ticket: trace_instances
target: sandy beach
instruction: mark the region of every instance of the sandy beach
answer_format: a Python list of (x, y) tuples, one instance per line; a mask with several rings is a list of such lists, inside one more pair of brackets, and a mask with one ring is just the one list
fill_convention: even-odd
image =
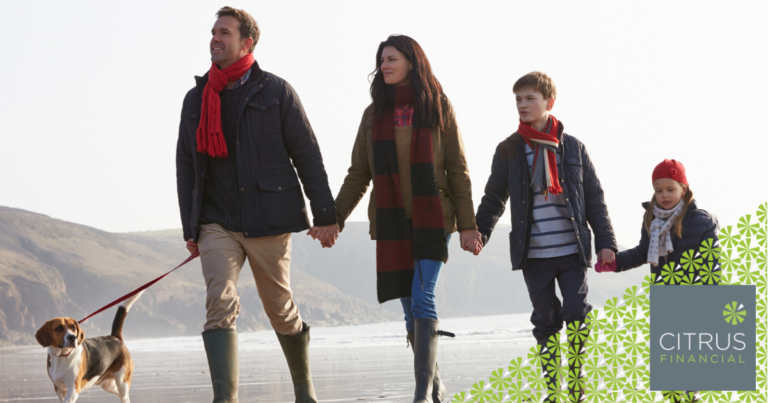
[[(314, 384), (320, 402), (410, 402), (414, 385), (412, 353), (406, 344), (401, 322), (369, 325), (313, 329), (310, 350)], [(487, 379), (491, 372), (507, 365), (512, 358), (525, 355), (533, 342), (529, 326), (523, 326), (528, 315), (505, 315), (493, 317), (446, 319), (441, 327), (457, 334), (455, 339), (441, 338), (438, 356), (442, 375), (450, 395), (470, 389), (473, 383)], [(198, 338), (127, 340), (136, 365), (130, 395), (134, 403), (186, 402), (211, 402), (212, 392), (206, 359)], [(294, 402), (293, 391), (287, 366), (273, 332), (240, 334), (240, 402)], [(46, 350), (40, 347), (0, 349), (0, 402), (58, 401), (45, 370)], [(118, 402), (116, 397), (95, 386), (81, 394), (78, 402)]]

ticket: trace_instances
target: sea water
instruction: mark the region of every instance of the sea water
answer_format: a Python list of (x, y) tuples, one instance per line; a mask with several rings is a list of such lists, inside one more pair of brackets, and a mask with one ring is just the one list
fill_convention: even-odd
[[(440, 329), (457, 334), (451, 343), (509, 342), (516, 341), (534, 343), (531, 331), (530, 314), (518, 314), (446, 319), (440, 320)], [(311, 348), (370, 347), (404, 345), (406, 332), (404, 321), (335, 327), (312, 327), (311, 332)], [(131, 352), (174, 352), (205, 351), (201, 336), (127, 340), (126, 344)], [(238, 334), (240, 351), (281, 349), (273, 330), (254, 332), (242, 332)]]

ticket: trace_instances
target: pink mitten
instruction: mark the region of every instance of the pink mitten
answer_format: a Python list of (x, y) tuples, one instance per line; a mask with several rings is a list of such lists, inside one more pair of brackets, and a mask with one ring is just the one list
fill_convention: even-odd
[(600, 273), (605, 272), (615, 272), (617, 268), (617, 264), (615, 260), (611, 263), (610, 263), (603, 265), (603, 264), (600, 258), (598, 256), (598, 260), (596, 264), (595, 263), (595, 268), (596, 272)]

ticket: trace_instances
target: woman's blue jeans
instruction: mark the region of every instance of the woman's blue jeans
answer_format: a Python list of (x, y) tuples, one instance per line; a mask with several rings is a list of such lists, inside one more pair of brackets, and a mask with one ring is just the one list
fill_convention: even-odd
[[(412, 286), (412, 296), (400, 299), (403, 308), (407, 330), (413, 332), (414, 330), (414, 318), (432, 319), (438, 320), (435, 303), (435, 291), (441, 270), (443, 266), (443, 262), (434, 260), (424, 259), (420, 260), (414, 260), (414, 276)], [(451, 235), (449, 233), (446, 237), (446, 242), (449, 243)]]

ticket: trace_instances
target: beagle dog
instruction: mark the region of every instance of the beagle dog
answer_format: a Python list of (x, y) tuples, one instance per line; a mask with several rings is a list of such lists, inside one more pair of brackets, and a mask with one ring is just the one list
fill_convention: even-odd
[(118, 395), (122, 403), (129, 403), (129, 391), (134, 364), (128, 350), (122, 340), (122, 327), (127, 313), (135, 301), (141, 296), (143, 290), (119, 306), (112, 327), (112, 335), (85, 339), (83, 331), (75, 319), (60, 317), (47, 321), (36, 333), (36, 340), (44, 347), (48, 347), (47, 371), (61, 402), (74, 403), (82, 391), (96, 384), (108, 392)]

